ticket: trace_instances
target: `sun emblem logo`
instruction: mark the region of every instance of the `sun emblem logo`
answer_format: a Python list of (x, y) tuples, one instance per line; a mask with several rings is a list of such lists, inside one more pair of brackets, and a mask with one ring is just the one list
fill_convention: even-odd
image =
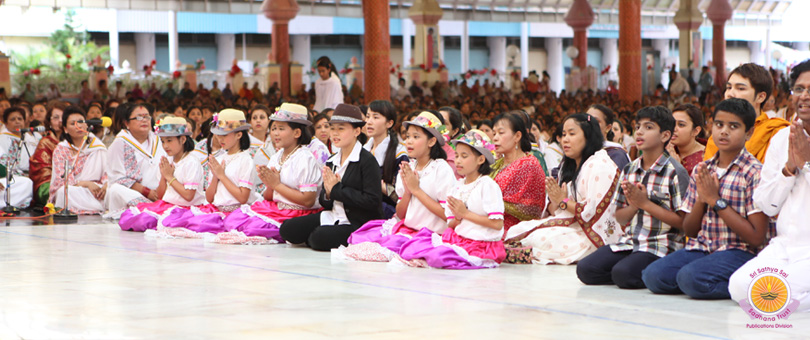
[(782, 310), (786, 305), (790, 297), (790, 292), (786, 283), (782, 278), (772, 275), (763, 275), (753, 282), (749, 290), (750, 293), (749, 298), (752, 306), (764, 314), (774, 314)]

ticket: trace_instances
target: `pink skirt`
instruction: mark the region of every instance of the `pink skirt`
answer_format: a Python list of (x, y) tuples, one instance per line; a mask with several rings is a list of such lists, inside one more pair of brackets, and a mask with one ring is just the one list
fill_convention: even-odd
[(403, 221), (394, 222), (393, 218), (388, 220), (373, 220), (368, 222), (351, 234), (348, 240), (349, 246), (341, 250), (343, 256), (350, 259), (362, 261), (379, 262), (387, 262), (391, 260), (400, 249), (403, 244), (411, 239), (411, 235), (417, 234), (417, 231), (404, 225)]
[[(164, 217), (160, 223), (163, 229), (180, 229), (190, 231), (194, 233), (210, 233), (215, 234), (232, 230), (230, 227), (225, 225), (224, 220), (229, 214), (229, 212), (223, 212), (218, 208), (210, 203), (205, 205), (188, 208), (178, 207), (170, 211), (168, 216)], [(184, 233), (179, 235), (169, 230), (165, 230), (169, 235), (189, 237)]]
[(446, 229), (441, 237), (424, 227), (413, 238), (402, 245), (398, 257), (407, 264), (413, 266), (421, 266), (425, 264), (430, 267), (448, 269), (476, 269), (497, 267), (506, 257), (503, 241), (478, 241), (465, 238), (457, 234), (451, 229)]
[[(226, 236), (221, 233), (212, 241), (219, 243), (257, 243), (260, 239), (269, 240), (275, 240), (277, 242), (284, 242), (279, 233), (279, 226), (285, 221), (297, 217), (309, 215), (321, 211), (322, 209), (299, 210), (287, 209), (280, 209), (275, 201), (268, 201), (265, 200), (255, 203), (250, 207), (244, 206), (240, 209), (234, 211), (224, 218), (223, 223), (231, 229)], [(238, 241), (244, 237), (244, 242)]]
[(121, 230), (128, 231), (143, 232), (150, 229), (156, 229), (158, 222), (158, 218), (168, 210), (177, 206), (161, 200), (153, 202), (145, 202), (137, 204), (137, 206), (131, 207), (124, 211), (121, 216), (119, 222), (119, 226)]

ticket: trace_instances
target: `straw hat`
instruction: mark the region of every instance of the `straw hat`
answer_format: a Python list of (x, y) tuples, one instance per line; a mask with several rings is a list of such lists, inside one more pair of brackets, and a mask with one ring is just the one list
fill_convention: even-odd
[(441, 121), (432, 113), (424, 111), (412, 120), (403, 122), (403, 124), (406, 128), (410, 125), (421, 127), (425, 129), (429, 132), (436, 138), (440, 145), (444, 145), (446, 140), (450, 138), (447, 137), (448, 134), (447, 127), (441, 123)]
[(250, 129), (250, 125), (248, 124), (243, 111), (235, 109), (225, 109), (214, 115), (213, 118), (211, 132), (217, 135), (226, 135), (233, 132), (246, 131)]
[(155, 126), (155, 130), (156, 134), (160, 137), (191, 136), (192, 131), (188, 131), (187, 121), (183, 118), (179, 117), (165, 117), (157, 122)]
[(456, 144), (460, 143), (465, 144), (473, 148), (483, 155), (484, 155), (487, 161), (491, 166), (495, 161), (495, 146), (486, 134), (482, 131), (476, 129), (472, 129), (463, 135), (450, 143)]
[(308, 118), (308, 112), (307, 108), (303, 106), (298, 104), (288, 103), (283, 103), (268, 119), (275, 121), (296, 123), (308, 126), (312, 125), (312, 122)]

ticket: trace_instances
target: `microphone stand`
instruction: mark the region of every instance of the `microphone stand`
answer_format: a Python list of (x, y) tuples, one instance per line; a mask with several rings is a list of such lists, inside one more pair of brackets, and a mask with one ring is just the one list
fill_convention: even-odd
[(63, 210), (53, 216), (54, 220), (64, 223), (67, 222), (74, 222), (78, 220), (78, 216), (70, 212), (68, 202), (69, 204), (68, 189), (69, 172), (71, 169), (69, 163), (69, 159), (66, 159), (64, 166), (65, 170), (64, 177), (64, 205)]
[(5, 198), (5, 202), (6, 206), (2, 210), (3, 212), (12, 214), (16, 215), (19, 214), (20, 210), (19, 208), (15, 207), (10, 204), (11, 198), (10, 196), (11, 182), (13, 179), (12, 163), (10, 159), (6, 161), (6, 179)]

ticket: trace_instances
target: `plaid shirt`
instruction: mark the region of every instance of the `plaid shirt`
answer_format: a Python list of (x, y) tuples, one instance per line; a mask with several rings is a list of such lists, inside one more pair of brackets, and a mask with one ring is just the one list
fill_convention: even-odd
[[(742, 216), (745, 217), (762, 211), (754, 203), (753, 196), (755, 187), (759, 184), (762, 164), (744, 148), (730, 165), (724, 175), (719, 178), (719, 196), (728, 202), (729, 209), (733, 209)], [(752, 247), (740, 238), (713, 209), (707, 207), (707, 211), (701, 219), (701, 228), (696, 238), (690, 238), (686, 245), (685, 249), (702, 251), (711, 253), (724, 250), (737, 249), (744, 250), (755, 254), (759, 249)], [(689, 214), (697, 201), (697, 194), (696, 183), (694, 177), (697, 169), (695, 167), (684, 202), (680, 209)], [(710, 173), (717, 173), (718, 154), (705, 162)]]
[[(642, 157), (637, 159), (624, 167), (621, 180), (633, 183), (641, 183), (645, 185), (648, 197), (662, 207), (671, 211), (675, 211), (682, 205), (682, 198), (689, 182), (689, 176), (685, 169), (676, 161), (672, 160), (665, 151), (646, 172), (642, 167)], [(617, 243), (610, 246), (612, 251), (616, 252), (620, 251), (647, 252), (662, 257), (683, 247), (683, 234), (678, 230), (652, 216), (646, 211), (639, 209), (625, 230), (626, 234), (620, 238)], [(618, 187), (616, 200), (617, 210), (629, 206), (621, 187)]]

